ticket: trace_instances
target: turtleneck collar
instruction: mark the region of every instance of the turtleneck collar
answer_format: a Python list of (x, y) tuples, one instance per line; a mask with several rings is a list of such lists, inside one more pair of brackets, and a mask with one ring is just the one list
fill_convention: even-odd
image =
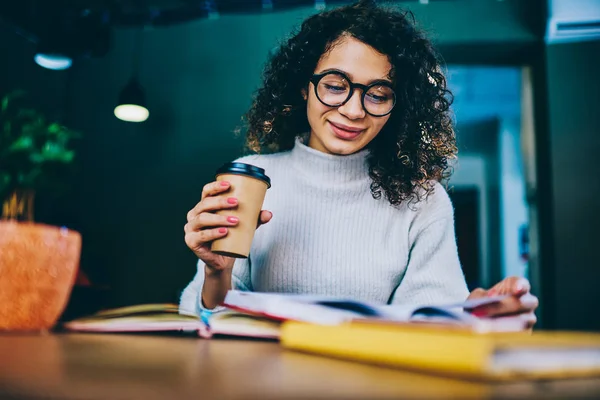
[(304, 172), (305, 174), (318, 177), (323, 181), (331, 181), (337, 183), (347, 183), (351, 182), (362, 181), (369, 178), (366, 159), (369, 152), (365, 149), (350, 155), (334, 155), (325, 153), (307, 146), (301, 138), (296, 138), (294, 147), (291, 151), (291, 157), (294, 167)]

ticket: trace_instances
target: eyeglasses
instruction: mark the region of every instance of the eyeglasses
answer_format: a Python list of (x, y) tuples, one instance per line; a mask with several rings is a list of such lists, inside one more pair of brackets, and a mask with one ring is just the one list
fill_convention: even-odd
[(320, 102), (329, 107), (338, 107), (343, 105), (349, 101), (357, 88), (362, 90), (361, 102), (364, 109), (368, 114), (377, 117), (382, 117), (391, 113), (396, 101), (396, 96), (389, 82), (383, 81), (377, 81), (367, 85), (351, 82), (345, 74), (335, 71), (331, 71), (321, 74), (316, 74), (311, 77), (310, 81), (314, 86), (316, 95)]

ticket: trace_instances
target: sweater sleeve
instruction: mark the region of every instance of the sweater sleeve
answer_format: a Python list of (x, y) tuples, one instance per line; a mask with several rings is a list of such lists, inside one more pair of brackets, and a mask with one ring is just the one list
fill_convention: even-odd
[(447, 194), (443, 187), (438, 184), (427, 205), (418, 211), (409, 233), (409, 259), (403, 279), (393, 293), (391, 300), (391, 304), (418, 305), (442, 304), (452, 302), (463, 301), (468, 297), (469, 293), (459, 259), (455, 236), (453, 207)]
[[(204, 311), (218, 312), (225, 308), (218, 306), (213, 309), (205, 308), (202, 302), (201, 295), (204, 282), (205, 272), (205, 264), (200, 260), (198, 260), (196, 273), (193, 279), (186, 287), (181, 294), (179, 308), (181, 313), (192, 313), (199, 315)], [(250, 259), (236, 259), (232, 273), (232, 280), (231, 284), (233, 290), (251, 291), (252, 287), (250, 277)]]

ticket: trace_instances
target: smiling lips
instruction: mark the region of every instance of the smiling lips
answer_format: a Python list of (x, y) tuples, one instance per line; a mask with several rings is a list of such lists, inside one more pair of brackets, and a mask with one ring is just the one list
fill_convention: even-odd
[(351, 140), (359, 136), (366, 129), (360, 128), (347, 126), (342, 124), (335, 123), (328, 121), (334, 134), (339, 138), (346, 140)]

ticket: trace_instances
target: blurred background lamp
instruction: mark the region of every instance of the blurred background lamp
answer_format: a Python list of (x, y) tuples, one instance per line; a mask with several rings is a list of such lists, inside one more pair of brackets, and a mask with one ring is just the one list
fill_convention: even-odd
[(71, 44), (72, 40), (70, 40), (57, 30), (51, 34), (47, 35), (38, 42), (36, 53), (33, 60), (41, 67), (53, 70), (64, 70), (70, 68), (73, 62), (73, 58), (74, 52)]
[(144, 122), (149, 116), (149, 112), (146, 106), (145, 97), (143, 89), (137, 80), (133, 77), (120, 93), (118, 105), (114, 108), (114, 114), (118, 119), (129, 122)]
[(44, 12), (44, 22), (40, 22), (35, 35), (37, 44), (34, 60), (39, 66), (53, 70), (61, 70), (68, 69), (74, 63), (83, 58), (100, 57), (106, 54), (110, 46), (110, 26), (101, 14), (75, 10), (61, 12), (55, 9), (44, 9), (38, 12)]
[(72, 58), (66, 55), (60, 54), (37, 53), (34, 57), (35, 62), (42, 67), (53, 70), (62, 70), (70, 68), (72, 64)]

